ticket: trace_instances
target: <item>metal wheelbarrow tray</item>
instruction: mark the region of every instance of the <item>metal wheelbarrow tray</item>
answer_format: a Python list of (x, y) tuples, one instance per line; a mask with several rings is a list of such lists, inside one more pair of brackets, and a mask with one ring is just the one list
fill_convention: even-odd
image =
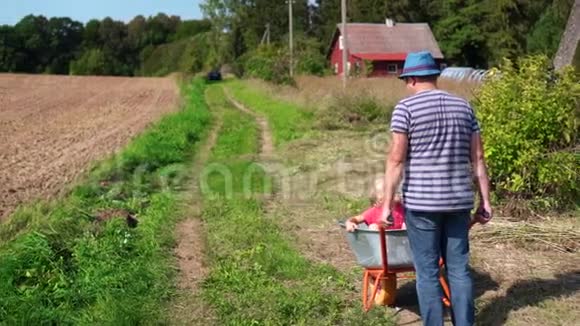
[[(346, 236), (351, 248), (356, 256), (359, 265), (366, 268), (376, 269), (383, 268), (381, 248), (380, 233), (378, 230), (370, 230), (366, 224), (360, 224), (358, 229), (353, 232), (346, 232)], [(404, 269), (413, 268), (413, 260), (410, 246), (406, 230), (385, 230), (387, 264), (389, 269)], [(343, 228), (345, 223), (340, 223)]]
[[(378, 231), (370, 230), (366, 224), (360, 224), (358, 229), (353, 232), (345, 232), (350, 246), (354, 253), (359, 264), (364, 267), (363, 282), (363, 307), (365, 311), (369, 311), (379, 291), (379, 285), (383, 281), (394, 278), (395, 282), (393, 292), (389, 294), (392, 299), (396, 296), (396, 278), (415, 278), (412, 276), (401, 276), (396, 274), (403, 273), (414, 272), (413, 258), (406, 229), (398, 230), (386, 230), (380, 226)], [(450, 307), (450, 291), (443, 272), (444, 263), (441, 258), (439, 263), (441, 270), (439, 279), (443, 292), (442, 301), (445, 306)], [(344, 222), (339, 222), (340, 226), (345, 228)], [(369, 293), (369, 284), (372, 290)]]

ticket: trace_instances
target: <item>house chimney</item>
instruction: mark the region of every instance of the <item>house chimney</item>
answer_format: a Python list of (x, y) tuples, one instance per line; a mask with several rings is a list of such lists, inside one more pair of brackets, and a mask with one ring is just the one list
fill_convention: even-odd
[(387, 27), (393, 27), (395, 24), (394, 20), (390, 18), (386, 18), (386, 23)]

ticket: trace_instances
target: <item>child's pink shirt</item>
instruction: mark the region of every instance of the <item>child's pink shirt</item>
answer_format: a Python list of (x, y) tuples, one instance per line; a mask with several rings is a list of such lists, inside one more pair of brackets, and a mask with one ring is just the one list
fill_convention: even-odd
[[(379, 223), (382, 215), (383, 207), (382, 205), (378, 205), (370, 208), (363, 213), (364, 222), (368, 225), (375, 224)], [(393, 224), (387, 227), (387, 229), (401, 229), (403, 225), (404, 221), (404, 209), (401, 203), (396, 202), (391, 213), (393, 217)]]

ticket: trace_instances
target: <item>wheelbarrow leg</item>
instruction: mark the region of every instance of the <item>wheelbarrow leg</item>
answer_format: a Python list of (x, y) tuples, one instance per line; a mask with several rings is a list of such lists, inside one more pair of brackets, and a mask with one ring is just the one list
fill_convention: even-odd
[(369, 310), (366, 310), (368, 297), (367, 298), (368, 294), (369, 274), (369, 271), (365, 269), (364, 274), (363, 281), (362, 298), (363, 304), (363, 308), (366, 312), (367, 311)]
[(445, 306), (449, 308), (450, 306), (451, 308), (451, 296), (450, 291), (444, 272), (444, 262), (442, 258), (440, 258), (439, 264), (440, 268), (439, 281), (441, 285), (443, 292), (443, 296), (442, 300)]
[(376, 297), (379, 290), (379, 286), (384, 274), (381, 270), (377, 275), (372, 275), (375, 279), (374, 280), (374, 288), (370, 297), (369, 298), (368, 291), (368, 286), (371, 281), (371, 271), (365, 270), (363, 282), (363, 307), (365, 312), (368, 312), (371, 308), (374, 302)]

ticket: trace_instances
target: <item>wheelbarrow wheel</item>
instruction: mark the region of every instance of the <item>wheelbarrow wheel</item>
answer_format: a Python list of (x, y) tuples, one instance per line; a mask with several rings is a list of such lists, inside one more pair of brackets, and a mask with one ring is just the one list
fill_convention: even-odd
[[(376, 306), (392, 306), (395, 302), (397, 291), (397, 281), (396, 274), (389, 274), (382, 277), (377, 294), (374, 301)], [(374, 293), (374, 280), (370, 279), (370, 293)]]

